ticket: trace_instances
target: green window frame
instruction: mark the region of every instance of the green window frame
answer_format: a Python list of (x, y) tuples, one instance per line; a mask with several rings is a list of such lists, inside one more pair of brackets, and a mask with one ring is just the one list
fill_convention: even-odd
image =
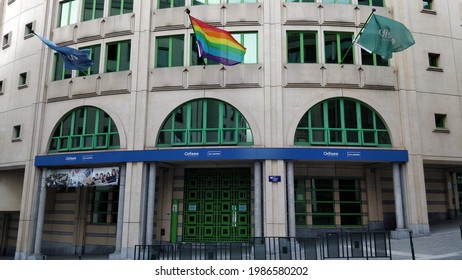
[(51, 138), (48, 151), (51, 153), (58, 152), (63, 152), (89, 150), (113, 149), (120, 148), (120, 143), (119, 134), (116, 125), (107, 113), (95, 107), (88, 106), (84, 107), (80, 107), (72, 111), (62, 118), (54, 130)]
[(318, 63), (317, 32), (310, 32), (289, 31), (287, 34), (287, 63)]
[(351, 4), (351, 0), (322, 0), (322, 3), (326, 3), (339, 4)]
[[(342, 32), (338, 33), (334, 32), (324, 32), (325, 54), (325, 63), (329, 63), (340, 64), (341, 62), (344, 64), (354, 64), (354, 52), (348, 51), (353, 41), (353, 33), (347, 32)], [(343, 62), (342, 60), (345, 55)]]
[(53, 81), (68, 79), (72, 77), (72, 70), (68, 69), (65, 68), (65, 64), (63, 59), (61, 55), (57, 53), (55, 53), (54, 56), (54, 70)]
[(112, 0), (110, 1), (109, 14), (111, 16), (120, 15), (133, 12), (133, 0)]
[(362, 193), (360, 183), (360, 181), (356, 179), (338, 179), (338, 194), (339, 200), (338, 200), (340, 212), (339, 211), (340, 219), (340, 225), (343, 227), (359, 227), (363, 225), (362, 212)]
[(202, 146), (209, 145), (220, 146), (227, 145), (232, 146), (253, 145), (253, 137), (250, 127), (244, 117), (240, 112), (230, 105), (221, 101), (213, 99), (199, 99), (184, 104), (176, 108), (162, 124), (157, 140), (157, 147), (188, 146)]
[(104, 0), (83, 0), (83, 6), (82, 21), (86, 21), (101, 18), (104, 16)]
[(192, 0), (192, 5), (206, 5), (221, 4), (221, 0)]
[(191, 34), (191, 41), (190, 39), (191, 45), (190, 47), (191, 51), (190, 64), (191, 66), (204, 65), (217, 65), (220, 63), (212, 59), (204, 58), (199, 57), (199, 54), (197, 45), (194, 33), (192, 36)]
[(118, 187), (110, 186), (99, 186), (92, 189), (90, 193), (90, 224), (97, 224), (102, 225), (117, 224), (118, 211), (119, 189)]
[(384, 7), (384, 1), (382, 0), (358, 0), (358, 5), (375, 6), (380, 7)]
[(94, 45), (92, 46), (88, 46), (80, 48), (78, 49), (80, 50), (85, 49), (89, 49), (90, 51), (90, 59), (92, 59), (94, 63), (93, 65), (87, 68), (87, 70), (83, 71), (78, 71), (78, 76), (86, 76), (95, 74), (99, 74), (100, 62), (101, 49), (101, 45)]
[(106, 73), (113, 72), (125, 71), (130, 69), (131, 44), (130, 40), (123, 41), (108, 43), (106, 46), (106, 66), (105, 71)]
[(335, 207), (334, 188), (334, 179), (326, 178), (311, 178), (311, 190), (310, 188), (311, 195), (311, 206), (312, 224), (315, 228), (317, 226), (328, 227), (335, 227), (336, 223), (335, 217), (336, 217)]
[(321, 102), (317, 104), (304, 114), (297, 127), (294, 142), (295, 145), (309, 146), (355, 146), (378, 147), (391, 147), (391, 140), (388, 130), (380, 116), (373, 110), (359, 101), (346, 98), (333, 98)]
[(381, 56), (374, 53), (370, 53), (366, 51), (363, 49), (361, 49), (361, 59), (362, 65), (384, 66), (389, 66), (389, 60), (387, 59), (383, 59)]
[(59, 4), (59, 12), (58, 27), (60, 27), (76, 23), (78, 20), (78, 16), (79, 2), (76, 0), (69, 0), (67, 1), (61, 1)]
[(246, 51), (242, 64), (257, 64), (258, 62), (258, 33), (256, 32), (246, 32), (242, 33), (231, 33), (234, 39), (246, 48)]
[(184, 7), (185, 5), (185, 0), (159, 0), (158, 3), (158, 9), (170, 8), (179, 7)]
[(172, 36), (161, 36), (156, 38), (156, 68), (173, 67), (184, 66), (184, 35), (174, 35)]
[(306, 227), (307, 223), (307, 208), (306, 185), (306, 178), (304, 177), (295, 177), (294, 179), (295, 211), (295, 216), (296, 226), (300, 226)]

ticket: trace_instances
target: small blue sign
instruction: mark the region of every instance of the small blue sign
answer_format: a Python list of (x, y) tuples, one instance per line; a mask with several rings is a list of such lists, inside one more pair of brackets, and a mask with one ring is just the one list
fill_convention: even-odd
[(281, 176), (269, 176), (269, 182), (274, 183), (282, 182), (281, 181)]

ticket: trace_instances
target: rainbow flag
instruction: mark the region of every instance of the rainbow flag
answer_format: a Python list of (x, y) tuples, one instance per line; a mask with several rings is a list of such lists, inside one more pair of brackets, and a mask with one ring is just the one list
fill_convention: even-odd
[(246, 52), (246, 48), (236, 41), (229, 32), (212, 26), (201, 21), (191, 16), (189, 16), (194, 30), (199, 52), (199, 56), (211, 59), (225, 65), (233, 65), (241, 63)]

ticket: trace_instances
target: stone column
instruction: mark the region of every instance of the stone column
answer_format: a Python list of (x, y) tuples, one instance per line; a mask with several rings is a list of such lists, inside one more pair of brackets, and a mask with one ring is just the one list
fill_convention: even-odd
[(401, 183), (401, 174), (400, 165), (397, 163), (393, 163), (393, 180), (394, 194), (395, 206), (396, 226), (396, 230), (391, 232), (391, 238), (396, 239), (403, 239), (409, 237), (409, 231), (404, 229), (404, 218), (403, 203)]
[(157, 164), (153, 163), (149, 165), (149, 175), (148, 192), (147, 211), (146, 220), (147, 218), (146, 227), (146, 245), (151, 245), (153, 244), (154, 222), (155, 200), (156, 182), (156, 165)]
[(287, 170), (286, 174), (287, 178), (287, 193), (288, 199), (287, 197), (288, 209), (288, 228), (289, 237), (296, 237), (296, 229), (295, 208), (295, 201), (294, 180), (294, 166), (293, 162), (287, 162)]
[(255, 162), (254, 165), (254, 198), (255, 196), (254, 203), (254, 213), (255, 233), (255, 237), (263, 237), (262, 224), (262, 171), (261, 162)]
[(40, 192), (37, 218), (35, 238), (34, 255), (34, 259), (39, 259), (42, 257), (41, 250), (42, 241), (43, 233), (44, 218), (45, 214), (46, 200), (47, 193), (46, 182), (46, 176), (47, 168), (43, 168), (41, 173), (40, 186), (39, 185)]
[(119, 188), (118, 211), (116, 233), (115, 252), (110, 255), (110, 259), (120, 259), (121, 257), (122, 242), (123, 228), (123, 218), (124, 212), (125, 196), (126, 174), (126, 168), (124, 164), (120, 169), (119, 176)]

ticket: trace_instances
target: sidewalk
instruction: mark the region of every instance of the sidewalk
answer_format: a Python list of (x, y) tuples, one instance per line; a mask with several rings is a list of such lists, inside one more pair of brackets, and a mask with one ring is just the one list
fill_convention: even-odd
[[(459, 218), (430, 225), (430, 236), (420, 237), (414, 237), (413, 241), (415, 256), (415, 260), (462, 260), (462, 241), (460, 229), (460, 224), (462, 224), (462, 218)], [(392, 256), (392, 260), (412, 260), (411, 247), (409, 239), (404, 239), (402, 240), (391, 240)]]

